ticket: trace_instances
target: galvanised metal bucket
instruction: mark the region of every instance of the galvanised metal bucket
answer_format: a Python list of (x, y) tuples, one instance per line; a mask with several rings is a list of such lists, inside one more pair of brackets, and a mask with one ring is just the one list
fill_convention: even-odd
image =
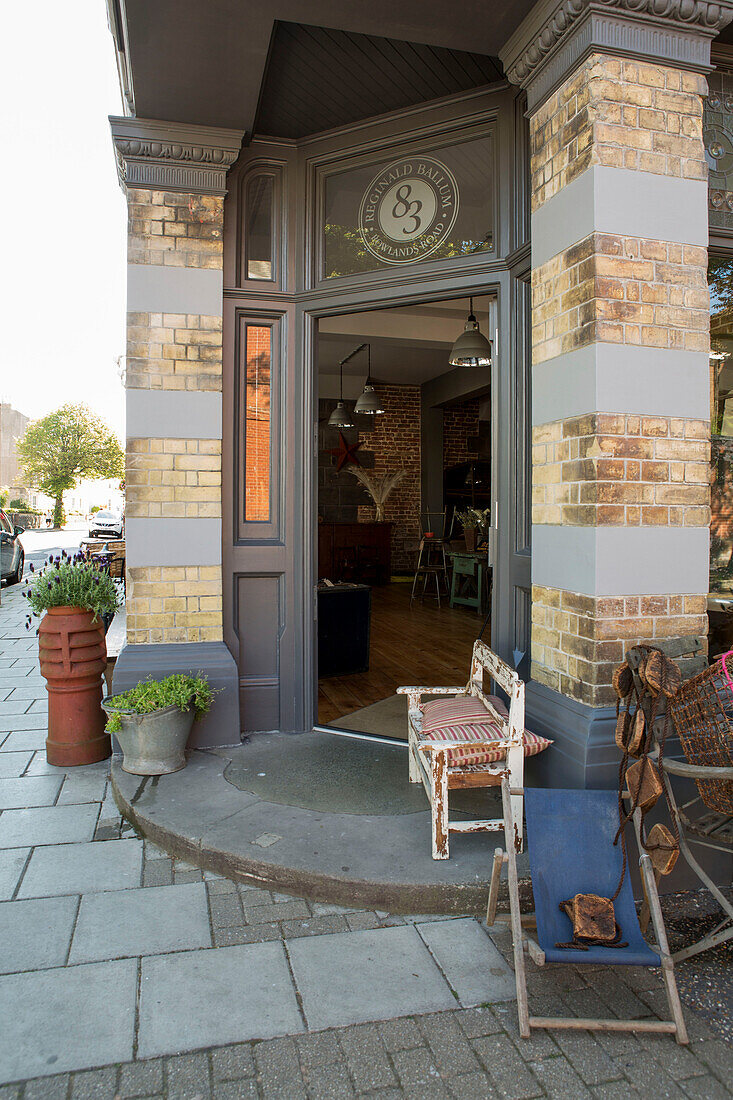
[(118, 714), (122, 727), (114, 734), (123, 752), (123, 770), (131, 774), (144, 775), (158, 775), (176, 772), (186, 766), (185, 749), (190, 734), (195, 716), (193, 705), (188, 711), (181, 711), (175, 704), (147, 714), (138, 714), (114, 709), (109, 706), (109, 699), (101, 704), (108, 715)]

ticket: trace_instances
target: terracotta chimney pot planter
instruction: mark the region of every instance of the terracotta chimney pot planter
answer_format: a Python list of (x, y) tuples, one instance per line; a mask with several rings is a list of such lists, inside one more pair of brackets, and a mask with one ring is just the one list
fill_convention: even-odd
[(102, 677), (107, 664), (106, 642), (101, 618), (94, 620), (94, 612), (71, 606), (58, 606), (47, 609), (39, 628), (39, 651), (41, 672), (47, 681), (49, 700), (48, 735), (46, 743), (48, 764), (62, 767), (83, 765), (101, 761), (111, 755), (111, 737), (105, 731), (106, 719), (101, 707), (103, 694)]

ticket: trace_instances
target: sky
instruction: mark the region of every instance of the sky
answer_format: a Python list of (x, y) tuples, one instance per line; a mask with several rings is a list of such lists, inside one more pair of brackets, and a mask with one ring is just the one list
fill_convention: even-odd
[(0, 173), (3, 261), (0, 273), (4, 317), (0, 345), (0, 398), (35, 420), (67, 402), (85, 402), (124, 439), (124, 394), (116, 360), (125, 350), (126, 204), (118, 183), (107, 115), (123, 113), (112, 39), (107, 27), (105, 0), (26, 0), (4, 7), (0, 54), (0, 100), (3, 104), (3, 164)]

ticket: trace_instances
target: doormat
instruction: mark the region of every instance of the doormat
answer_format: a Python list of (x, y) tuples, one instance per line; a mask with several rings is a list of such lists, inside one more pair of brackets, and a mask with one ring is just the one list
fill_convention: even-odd
[(407, 741), (407, 697), (394, 694), (384, 699), (333, 720), (328, 724), (337, 729), (343, 729)]

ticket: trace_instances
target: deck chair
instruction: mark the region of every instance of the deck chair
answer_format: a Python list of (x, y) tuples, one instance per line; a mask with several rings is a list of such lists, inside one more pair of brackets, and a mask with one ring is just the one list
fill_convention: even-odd
[[(658, 747), (650, 755), (660, 769), (670, 815), (674, 818), (681, 856), (692, 872), (710, 892), (723, 911), (722, 920), (709, 934), (701, 937), (698, 942), (682, 948), (672, 956), (676, 963), (733, 939), (733, 904), (716, 885), (694, 856), (691, 845), (733, 855), (733, 768), (721, 763), (721, 750), (730, 739), (731, 719), (726, 712), (727, 692), (721, 676), (702, 653), (703, 639), (698, 636), (690, 636), (655, 642), (655, 646), (676, 662), (682, 674), (683, 685), (680, 694), (680, 706), (670, 732), (681, 726), (683, 747), (692, 759), (677, 760), (665, 755), (660, 761)], [(674, 778), (695, 781), (698, 793), (686, 802), (678, 803)], [(644, 648), (636, 646), (626, 652), (625, 659), (639, 688), (638, 668), (644, 657)], [(665, 724), (666, 703), (663, 699), (658, 707), (653, 729), (657, 745)], [(641, 849), (641, 816), (637, 812), (633, 817), (637, 842)], [(645, 901), (642, 911), (642, 929), (648, 919), (648, 907)], [(726, 759), (732, 758), (729, 747)]]
[[(429, 687), (399, 686), (396, 693), (408, 695), (408, 725), (409, 781), (423, 784), (431, 806), (433, 859), (449, 859), (449, 833), (472, 833), (504, 830), (504, 818), (480, 820), (450, 820), (449, 815), (449, 790), (498, 786), (505, 775), (510, 775), (513, 787), (522, 787), (525, 748), (523, 743), (524, 725), (524, 683), (512, 669), (481, 641), (474, 642), (469, 683), (462, 687)], [(494, 723), (500, 734), (484, 741), (469, 740), (462, 742), (459, 735), (444, 741), (430, 739), (423, 734), (420, 701), (424, 695), (474, 699), (485, 707), (487, 722)], [(483, 750), (495, 759), (480, 763), (451, 763), (463, 745), (477, 756)], [(508, 711), (500, 699), (484, 692), (484, 673), (508, 695), (510, 702)], [(522, 835), (521, 800), (515, 797), (518, 841), (521, 849)], [(536, 749), (543, 739), (534, 737)]]
[[(680, 761), (664, 758), (661, 765), (662, 780), (666, 788), (670, 810), (676, 821), (680, 847), (680, 853), (696, 876), (707, 888), (723, 910), (724, 917), (713, 930), (695, 943), (674, 953), (673, 961), (680, 961), (733, 939), (733, 904), (718, 887), (697, 861), (691, 849), (691, 844), (733, 855), (733, 815), (713, 810), (699, 814), (702, 798), (698, 796), (678, 806), (670, 776), (694, 780), (702, 789), (707, 784), (726, 782), (733, 786), (733, 767), (695, 765)], [(692, 818), (689, 811), (694, 807), (699, 816)]]
[[(733, 904), (700, 865), (692, 851), (691, 845), (733, 855), (733, 767), (722, 762), (733, 758), (731, 696), (717, 663), (708, 667), (704, 656), (693, 659), (681, 657), (683, 653), (698, 652), (702, 644), (701, 639), (692, 636), (669, 642), (654, 643), (668, 655), (676, 659), (685, 680), (673, 707), (673, 729), (679, 734), (687, 759), (683, 761), (664, 755), (660, 761), (658, 748), (651, 755), (660, 768), (668, 805), (679, 838), (680, 854), (691, 870), (719, 904), (723, 913), (722, 919), (714, 929), (695, 943), (674, 953), (673, 961), (681, 961), (733, 939)], [(695, 781), (698, 794), (679, 805), (672, 779), (676, 778)], [(626, 653), (626, 660), (636, 680), (643, 653), (641, 647), (634, 647)], [(653, 730), (657, 742), (664, 728), (664, 704), (659, 707)], [(641, 823), (639, 814), (634, 814), (634, 823), (639, 844)], [(646, 915), (646, 906), (642, 911), (642, 928)]]
[[(522, 925), (530, 922), (521, 917), (515, 847), (509, 843), (506, 853), (496, 849), (486, 921), (494, 923), (501, 863), (507, 862), (511, 922), (520, 1035), (528, 1039), (532, 1028), (652, 1032), (672, 1033), (680, 1044), (688, 1043), (688, 1039), (649, 855), (641, 855), (640, 865), (657, 943), (652, 948), (641, 934), (628, 872), (614, 904), (616, 919), (627, 947), (590, 947), (586, 950), (555, 946), (571, 939), (572, 933), (568, 919), (559, 904), (578, 893), (595, 893), (609, 898), (616, 889), (622, 866), (622, 848), (612, 845), (619, 821), (617, 791), (528, 789), (513, 791), (507, 778), (501, 784), (506, 837), (512, 837), (515, 823), (512, 796), (522, 794), (526, 813), (530, 865), (534, 895), (537, 941), (529, 936)], [(525, 968), (525, 948), (536, 965), (551, 963), (660, 966), (672, 1019), (666, 1021), (531, 1016), (529, 1012)]]

